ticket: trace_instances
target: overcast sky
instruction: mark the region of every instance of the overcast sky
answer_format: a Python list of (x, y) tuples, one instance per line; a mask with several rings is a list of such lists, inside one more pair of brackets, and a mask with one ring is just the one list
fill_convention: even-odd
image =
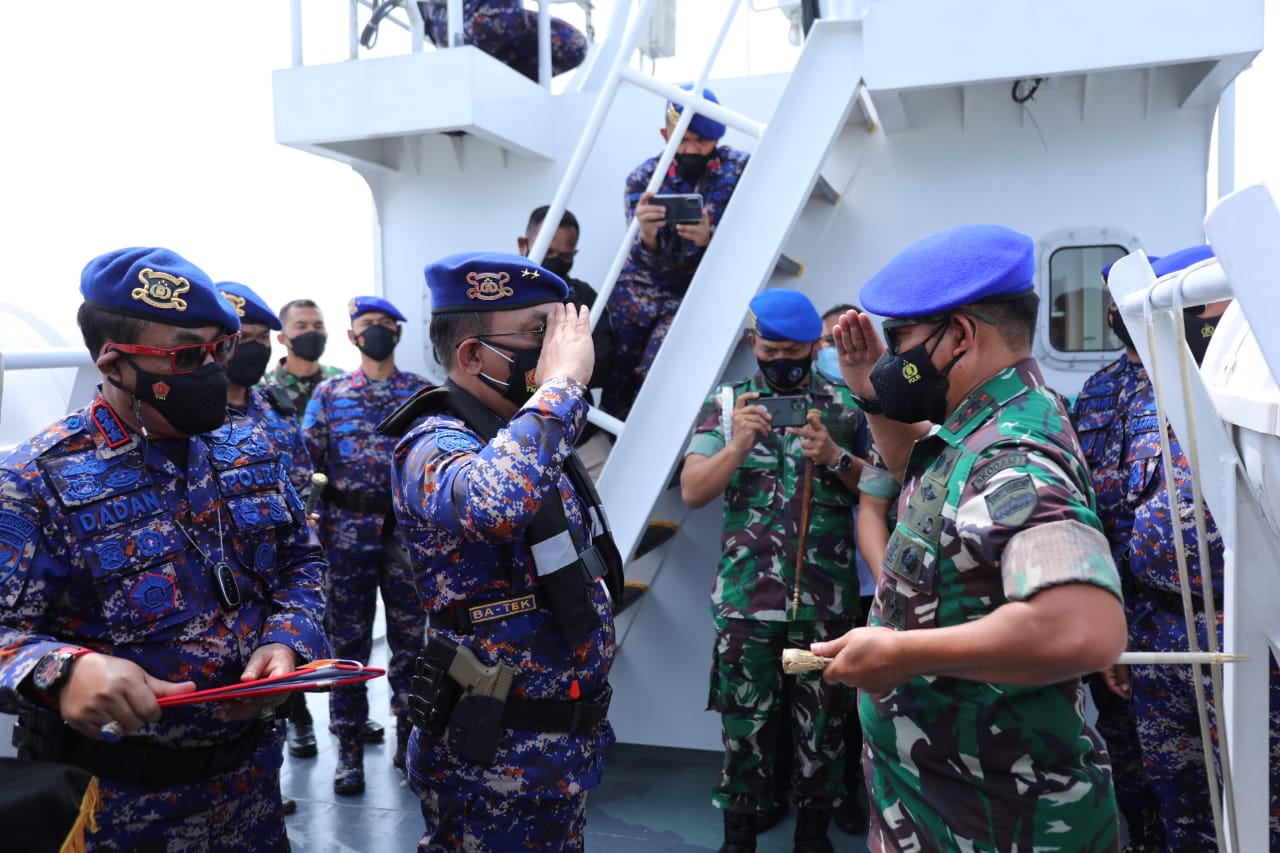
[[(42, 316), (78, 343), (73, 320), (79, 274), (86, 260), (104, 251), (127, 245), (162, 245), (176, 249), (218, 279), (242, 280), (274, 304), (313, 293), (331, 318), (340, 317), (348, 295), (374, 291), (369, 194), (363, 182), (346, 166), (274, 144), (270, 71), (290, 64), (288, 1), (216, 2), (189, 0), (71, 0), (53, 5), (7, 4), (4, 47), (0, 55), (0, 108), (5, 118), (0, 140), (0, 246), (6, 279), (0, 302), (17, 303)], [(1275, 187), (1280, 138), (1275, 125), (1274, 61), (1265, 52), (1239, 82), (1237, 187), (1265, 179)], [(714, 76), (766, 71), (793, 61), (794, 51), (785, 46), (785, 23), (777, 11), (740, 14), (734, 37)], [(339, 58), (344, 47), (346, 0), (306, 0), (308, 62)], [(709, 39), (721, 0), (684, 0), (676, 39)], [(663, 61), (658, 76), (671, 80), (696, 76), (697, 66)], [(355, 351), (332, 346), (333, 363), (355, 365)], [(382, 38), (381, 50), (398, 50), (395, 33)], [(597, 35), (603, 38), (609, 18), (596, 15)], [(758, 58), (765, 44), (779, 45), (773, 57)], [(11, 324), (0, 324), (0, 335), (13, 335)]]

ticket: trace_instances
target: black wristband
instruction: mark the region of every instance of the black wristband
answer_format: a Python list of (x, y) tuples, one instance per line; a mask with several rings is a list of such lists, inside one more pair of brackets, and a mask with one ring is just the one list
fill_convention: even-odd
[(867, 398), (855, 393), (851, 392), (851, 396), (856, 405), (866, 414), (873, 415), (879, 415), (883, 414), (883, 408), (878, 400)]

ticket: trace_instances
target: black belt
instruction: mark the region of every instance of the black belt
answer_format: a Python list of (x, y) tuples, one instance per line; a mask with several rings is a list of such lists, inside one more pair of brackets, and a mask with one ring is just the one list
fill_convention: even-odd
[(89, 739), (63, 724), (55, 716), (23, 713), (12, 738), (22, 757), (71, 764), (106, 779), (156, 788), (197, 783), (217, 775), (239, 769), (258, 747), (261, 737), (271, 729), (273, 722), (257, 721), (236, 738), (226, 743), (200, 747), (172, 747), (131, 739), (110, 743)]
[[(1166, 611), (1177, 613), (1183, 613), (1183, 599), (1181, 593), (1139, 584), (1134, 588), (1134, 595), (1137, 600), (1145, 599), (1154, 604), (1159, 608)], [(1193, 592), (1191, 596), (1193, 607), (1199, 612), (1203, 612), (1204, 604), (1202, 596)]]
[(374, 492), (347, 492), (339, 491), (330, 484), (326, 486), (320, 497), (324, 502), (348, 511), (363, 514), (377, 514), (389, 516), (393, 516), (393, 507), (391, 495)]
[(508, 697), (505, 704), (502, 721), (504, 727), (515, 730), (577, 734), (591, 731), (606, 718), (612, 695), (612, 688), (606, 684), (603, 690), (594, 697), (575, 701), (517, 699)]
[(434, 629), (446, 630), (462, 634), (474, 634), (476, 624), (503, 619), (546, 608), (546, 597), (539, 588), (523, 595), (503, 599), (477, 603), (463, 602), (456, 603), (445, 610), (428, 614), (428, 625)]

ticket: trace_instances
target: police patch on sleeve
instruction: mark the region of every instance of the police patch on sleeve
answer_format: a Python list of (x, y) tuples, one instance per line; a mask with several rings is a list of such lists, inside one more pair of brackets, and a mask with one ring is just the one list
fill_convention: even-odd
[(10, 606), (15, 602), (24, 584), (33, 559), (39, 532), (39, 526), (35, 515), (19, 504), (0, 500), (0, 602)]
[(988, 511), (992, 522), (1009, 527), (1017, 527), (1024, 523), (1035, 509), (1038, 501), (1038, 496), (1035, 484), (1031, 476), (1025, 474), (1004, 483), (985, 496)]
[(478, 450), (482, 445), (478, 438), (458, 430), (441, 430), (435, 433), (434, 439), (437, 446), (442, 452), (462, 452)]

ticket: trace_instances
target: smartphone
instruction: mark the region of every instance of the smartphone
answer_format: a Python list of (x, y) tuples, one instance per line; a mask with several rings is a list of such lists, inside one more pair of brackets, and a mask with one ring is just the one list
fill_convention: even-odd
[(801, 395), (764, 396), (754, 400), (750, 403), (764, 408), (770, 415), (770, 426), (776, 429), (802, 426), (806, 423), (809, 406), (805, 396)]
[(649, 203), (662, 206), (666, 209), (665, 218), (667, 223), (696, 223), (701, 221), (703, 214), (703, 197), (699, 194), (667, 194), (653, 196)]

